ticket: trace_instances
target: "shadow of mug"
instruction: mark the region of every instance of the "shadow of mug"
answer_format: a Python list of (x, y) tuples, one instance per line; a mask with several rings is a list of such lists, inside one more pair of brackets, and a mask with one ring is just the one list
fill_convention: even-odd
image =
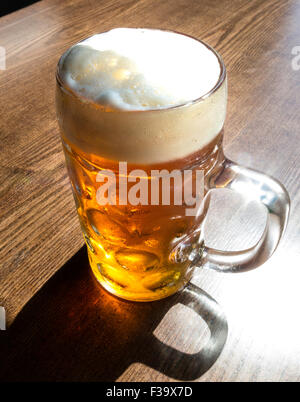
[[(1, 355), (0, 372), (0, 381), (115, 381), (133, 362), (140, 362), (174, 379), (181, 380), (193, 380), (198, 378), (212, 366), (220, 354), (226, 341), (228, 329), (226, 319), (218, 303), (206, 293), (192, 284), (188, 285), (184, 290), (163, 300), (145, 303), (135, 303), (119, 299), (111, 295), (99, 286), (88, 272), (90, 272), (85, 248), (82, 248), (74, 257), (63, 266), (25, 306), (7, 331), (2, 331), (0, 338), (0, 351)], [(210, 338), (198, 353), (192, 354), (183, 353), (165, 344), (152, 334), (170, 308), (180, 303), (195, 311), (206, 323), (210, 331)]]

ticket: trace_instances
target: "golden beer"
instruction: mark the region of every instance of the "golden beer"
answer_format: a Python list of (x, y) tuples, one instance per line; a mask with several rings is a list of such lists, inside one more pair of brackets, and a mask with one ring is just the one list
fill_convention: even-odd
[[(176, 205), (174, 193), (175, 181), (170, 180), (170, 205), (151, 205), (151, 183), (154, 170), (165, 170), (170, 172), (176, 169), (182, 172), (187, 169), (204, 171), (204, 180), (218, 164), (222, 157), (220, 148), (226, 105), (226, 85), (225, 72), (221, 70), (217, 79), (217, 83), (209, 96), (181, 106), (155, 110), (135, 111), (118, 110), (84, 97), (72, 90), (61, 77), (59, 66), (57, 77), (57, 111), (66, 162), (82, 230), (87, 245), (90, 264), (94, 274), (101, 285), (114, 294), (123, 298), (138, 301), (156, 300), (172, 294), (184, 286), (191, 276), (195, 262), (187, 256), (194, 250), (200, 257), (203, 239), (201, 226), (206, 213), (206, 208), (199, 209), (195, 216), (188, 216), (186, 212), (187, 204)], [(143, 180), (149, 184), (147, 205), (120, 205), (118, 186), (120, 180), (119, 161), (126, 161), (128, 172), (138, 169), (147, 173)], [(97, 194), (100, 184), (97, 178), (99, 172), (108, 170), (115, 173), (117, 185), (115, 205), (98, 205)], [(184, 258), (174, 257), (181, 244), (185, 244)], [(196, 184), (194, 174), (191, 185), (195, 194)], [(129, 192), (134, 183), (127, 182)]]

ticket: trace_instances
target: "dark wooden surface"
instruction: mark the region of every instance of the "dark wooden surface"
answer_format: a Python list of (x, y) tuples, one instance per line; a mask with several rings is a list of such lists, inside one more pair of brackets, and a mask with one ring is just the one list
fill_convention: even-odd
[[(300, 291), (299, 203), (300, 149), (300, 72), (292, 69), (292, 48), (300, 44), (300, 1), (182, 0), (158, 2), (154, 0), (138, 0), (72, 1), (44, 0), (0, 19), (0, 46), (6, 47), (6, 71), (0, 71), (0, 178), (1, 182), (0, 193), (0, 305), (6, 308), (8, 330), (0, 332), (0, 380), (113, 380), (145, 381), (149, 380), (244, 381), (300, 381)], [(82, 238), (66, 173), (54, 109), (55, 67), (60, 54), (75, 42), (85, 37), (118, 26), (157, 27), (181, 31), (205, 40), (222, 54), (228, 71), (229, 87), (229, 100), (225, 131), (225, 152), (231, 159), (272, 175), (284, 183), (291, 196), (292, 210), (287, 232), (275, 255), (259, 269), (243, 274), (223, 274), (201, 269), (184, 292), (164, 301), (142, 304), (120, 301), (99, 288), (90, 276)], [(264, 213), (258, 208), (230, 195), (219, 193), (215, 198), (206, 229), (207, 245), (226, 249), (246, 248), (258, 238), (264, 222)]]

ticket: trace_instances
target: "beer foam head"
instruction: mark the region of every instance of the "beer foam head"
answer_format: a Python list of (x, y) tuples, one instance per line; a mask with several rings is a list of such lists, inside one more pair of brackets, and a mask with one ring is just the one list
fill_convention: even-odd
[(124, 110), (144, 110), (166, 108), (183, 104), (199, 98), (211, 91), (218, 82), (221, 72), (220, 64), (216, 55), (204, 44), (192, 38), (171, 32), (149, 29), (118, 28), (107, 32), (95, 35), (71, 47), (62, 57), (59, 63), (58, 75), (66, 86), (81, 96), (94, 102), (113, 109)]
[(56, 100), (58, 121), (64, 141), (95, 160), (99, 157), (114, 161), (125, 161), (136, 164), (155, 164), (185, 158), (201, 150), (217, 138), (223, 127), (226, 112), (227, 90), (225, 69), (220, 59), (213, 50), (195, 39), (172, 32), (148, 29), (121, 28), (93, 36), (71, 47), (61, 58), (58, 65)]

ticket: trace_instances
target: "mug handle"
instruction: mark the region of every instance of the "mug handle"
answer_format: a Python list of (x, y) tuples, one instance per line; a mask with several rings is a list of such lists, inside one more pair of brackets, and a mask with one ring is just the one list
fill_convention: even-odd
[[(261, 265), (269, 259), (275, 250), (285, 230), (288, 220), (290, 205), (290, 199), (288, 193), (281, 183), (267, 175), (252, 169), (241, 166), (226, 158), (219, 166), (217, 172), (212, 175), (209, 180), (208, 185), (209, 190), (213, 189), (224, 188), (230, 189), (259, 202), (265, 206), (267, 210), (267, 222), (263, 233), (260, 239), (254, 246), (242, 251), (223, 251), (204, 246), (202, 257), (202, 264), (208, 264), (210, 268), (223, 272), (241, 272), (253, 269)], [(210, 190), (207, 195), (210, 199)]]

